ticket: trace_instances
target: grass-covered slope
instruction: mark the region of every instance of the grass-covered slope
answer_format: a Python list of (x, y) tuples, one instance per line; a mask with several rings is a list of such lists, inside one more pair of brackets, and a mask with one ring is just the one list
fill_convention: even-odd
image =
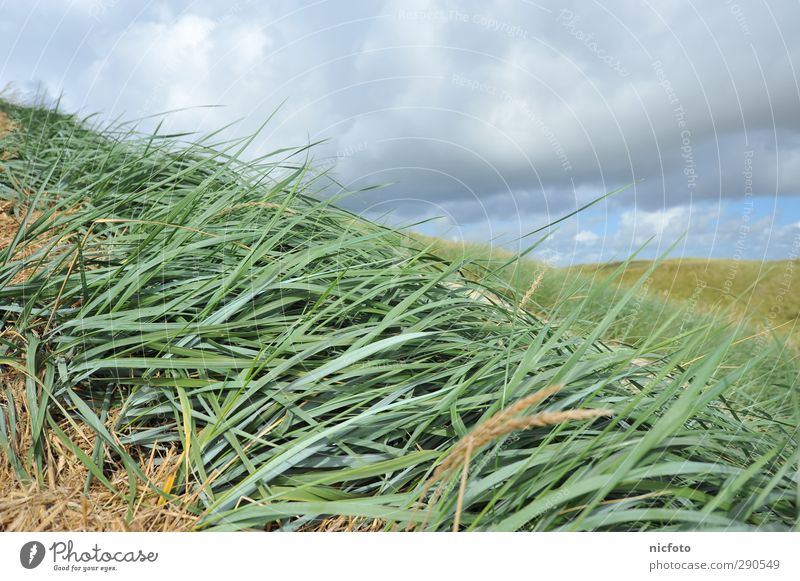
[[(283, 152), (250, 162), (240, 161), (246, 142), (213, 144), (213, 138), (191, 144), (114, 129), (100, 132), (68, 116), (45, 110), (2, 104), (16, 128), (1, 140), (0, 201), (19, 226), (0, 253), (0, 354), (4, 368), (0, 413), (3, 491), (54, 489), (70, 466), (79, 466), (86, 477), (61, 512), (101, 499), (126, 507), (120, 519), (137, 528), (142, 511), (180, 511), (196, 529), (326, 529), (334, 519), (347, 519), (348, 527), (427, 530), (579, 530), (792, 529), (798, 524), (798, 454), (796, 422), (772, 419), (770, 411), (732, 403), (725, 397), (746, 370), (719, 367), (733, 339), (719, 330), (715, 347), (698, 360), (682, 366), (700, 339), (644, 341), (636, 348), (604, 346), (600, 339), (625, 305), (615, 304), (592, 330), (577, 332), (578, 313), (556, 308), (557, 317), (539, 318), (520, 306), (523, 296), (513, 285), (479, 286), (460, 275), (471, 266), (438, 258), (402, 234), (371, 224), (314, 197), (326, 182), (310, 170), (300, 152)], [(22, 523), (9, 505), (0, 504), (0, 523)]]
[[(694, 303), (699, 311), (707, 313), (727, 309), (736, 317), (750, 321), (754, 325), (776, 329), (780, 334), (793, 337), (797, 345), (797, 336), (800, 332), (800, 294), (791, 291), (800, 284), (800, 260), (751, 261), (735, 260), (694, 259), (680, 258), (660, 261), (650, 277), (648, 288), (650, 294), (688, 303)], [(569, 269), (572, 273), (595, 279), (604, 280), (618, 267), (619, 263), (578, 265)], [(634, 284), (650, 266), (649, 261), (633, 261), (626, 264), (617, 281), (622, 287)]]
[[(645, 342), (666, 342), (662, 353), (673, 352), (687, 334), (696, 339), (693, 350), (687, 352), (685, 362), (703, 357), (718, 344), (720, 329), (734, 338), (720, 365), (727, 369), (748, 368), (731, 389), (739, 403), (754, 402), (775, 414), (796, 419), (796, 395), (800, 387), (800, 329), (796, 314), (797, 300), (792, 292), (800, 271), (796, 261), (780, 261), (760, 263), (690, 259), (635, 260), (627, 262), (559, 268), (529, 259), (509, 261), (512, 256), (507, 250), (482, 244), (445, 241), (418, 235), (438, 255), (454, 262), (469, 261), (468, 274), (472, 279), (492, 284), (498, 281), (511, 286), (519, 293), (535, 287), (535, 292), (527, 292), (526, 308), (547, 317), (562, 317), (568, 313), (577, 317), (573, 332), (590, 333), (606, 316), (611, 305), (623, 303), (616, 318), (604, 327), (603, 339), (640, 346)], [(633, 298), (627, 295), (633, 285), (637, 288)]]

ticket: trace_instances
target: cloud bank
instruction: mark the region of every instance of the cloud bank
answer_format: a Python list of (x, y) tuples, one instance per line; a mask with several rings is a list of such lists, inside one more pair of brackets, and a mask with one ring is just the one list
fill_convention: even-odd
[(800, 55), (800, 40), (792, 28), (800, 18), (800, 4), (734, 0), (719, 2), (583, 2), (537, 3), (520, 0), (484, 2), (236, 2), (224, 5), (206, 1), (135, 4), (104, 0), (7, 5), (0, 29), (1, 81), (25, 90), (36, 86), (62, 96), (67, 108), (129, 118), (200, 105), (226, 105), (220, 108), (191, 109), (172, 116), (173, 127), (206, 131), (240, 118), (235, 134), (250, 132), (279, 107), (280, 112), (255, 143), (259, 150), (326, 139), (315, 154), (321, 164), (336, 162), (334, 173), (350, 189), (378, 183), (392, 185), (352, 198), (351, 207), (372, 216), (389, 214), (396, 223), (441, 217), (423, 228), (440, 235), (509, 242), (611, 190), (633, 185), (562, 227), (548, 244), (551, 258), (564, 263), (621, 257), (649, 239), (654, 253), (688, 232), (678, 250), (688, 255), (755, 258), (787, 256), (800, 229), (800, 90), (795, 63)]

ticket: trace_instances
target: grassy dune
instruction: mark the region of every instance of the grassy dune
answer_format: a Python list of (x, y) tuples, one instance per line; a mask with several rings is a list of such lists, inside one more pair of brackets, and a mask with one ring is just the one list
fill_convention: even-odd
[[(768, 261), (763, 262), (751, 261), (690, 259), (670, 259), (661, 261), (649, 278), (648, 291), (651, 295), (685, 303), (694, 303), (705, 314), (728, 310), (737, 318), (747, 321), (750, 325), (774, 328), (782, 335), (796, 337), (800, 332), (800, 260)], [(575, 266), (568, 270), (572, 273), (586, 278), (607, 279), (620, 264), (616, 263)], [(621, 286), (629, 286), (635, 283), (651, 265), (649, 261), (634, 261), (627, 264), (617, 280)]]
[[(734, 339), (720, 365), (733, 369), (748, 368), (735, 393), (739, 397), (745, 395), (754, 398), (773, 411), (781, 409), (791, 417), (796, 409), (795, 395), (800, 385), (800, 330), (797, 319), (798, 293), (792, 291), (800, 284), (800, 265), (795, 261), (778, 261), (761, 263), (690, 259), (628, 262), (558, 268), (528, 259), (508, 263), (514, 258), (508, 251), (474, 243), (458, 243), (417, 235), (420, 242), (451, 262), (470, 262), (466, 273), (471, 279), (488, 283), (502, 281), (521, 294), (528, 293), (527, 308), (543, 316), (566, 312), (576, 315), (575, 327), (588, 333), (606, 317), (610, 306), (623, 302), (618, 315), (605, 326), (604, 340), (635, 345), (657, 338), (665, 340), (667, 351), (674, 349), (673, 338), (689, 335), (700, 338), (687, 357), (687, 362), (704, 356), (718, 340), (717, 331), (722, 329)], [(627, 290), (636, 287), (634, 297), (627, 297)]]
[[(605, 304), (604, 315), (588, 321), (583, 307), (601, 302), (610, 285), (590, 285), (581, 300), (569, 295), (546, 305), (547, 272), (531, 294), (536, 274), (524, 261), (489, 270), (479, 257), (452, 258), (416, 238), (371, 223), (337, 208), (333, 184), (307, 164), (304, 150), (286, 150), (244, 161), (249, 139), (220, 143), (212, 136), (191, 141), (137, 133), (127, 126), (99, 127), (41, 108), (1, 104), (15, 128), (0, 138), (0, 197), (6, 217), (17, 225), (0, 252), (0, 361), (3, 365), (0, 405), (0, 495), (18, 502), (0, 502), (0, 528), (114, 528), (226, 530), (788, 530), (798, 528), (798, 451), (795, 388), (754, 380), (751, 372), (777, 353), (770, 342), (742, 366), (725, 365), (737, 336), (720, 325), (680, 332), (672, 318), (634, 344), (606, 342), (642, 288), (640, 282)], [(757, 383), (769, 396), (755, 398)]]
[(759, 261), (687, 258), (583, 264), (560, 268), (529, 259), (514, 264), (512, 268), (502, 266), (513, 256), (510, 252), (477, 243), (458, 243), (415, 234), (422, 244), (429, 244), (440, 255), (453, 260), (462, 260), (468, 257), (482, 267), (473, 273), (485, 276), (486, 272), (500, 268), (501, 275), (511, 281), (518, 279), (523, 286), (525, 281), (534, 280), (539, 273), (547, 273), (550, 284), (545, 281), (538, 296), (548, 303), (555, 303), (582, 285), (609, 285), (618, 295), (645, 278), (641, 294), (649, 299), (661, 299), (675, 308), (690, 307), (695, 314), (712, 316), (718, 314), (751, 327), (774, 330), (778, 335), (793, 339), (800, 335), (800, 293), (795, 292), (800, 286), (800, 260)]

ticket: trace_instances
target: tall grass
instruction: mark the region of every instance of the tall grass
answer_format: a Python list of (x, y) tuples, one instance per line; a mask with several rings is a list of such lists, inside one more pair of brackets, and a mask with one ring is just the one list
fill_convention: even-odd
[[(19, 483), (44, 482), (54, 459), (50, 442), (57, 441), (85, 466), (92, 486), (104, 485), (135, 510), (140, 480), (164, 499), (196, 513), (198, 530), (310, 529), (334, 515), (366, 519), (388, 529), (433, 530), (784, 530), (798, 527), (797, 423), (773, 419), (767, 410), (737, 409), (724, 399), (748, 367), (732, 370), (719, 367), (732, 341), (723, 331), (703, 358), (682, 366), (701, 337), (644, 341), (636, 347), (607, 347), (600, 339), (638, 289), (634, 286), (590, 331), (577, 332), (579, 311), (563, 306), (541, 319), (519, 305), (523, 295), (510, 283), (480, 284), (461, 276), (469, 264), (444, 260), (402, 233), (375, 225), (338, 208), (327, 177), (314, 172), (302, 148), (244, 161), (249, 139), (215, 144), (213, 136), (187, 143), (156, 135), (140, 135), (124, 126), (99, 128), (54, 111), (3, 104), (2, 108), (20, 128), (0, 143), (12, 156), (1, 163), (0, 196), (13, 204), (22, 225), (9, 246), (0, 251), (0, 355), (4, 364), (25, 377), (25, 390), (6, 389), (0, 416), (0, 446)], [(169, 449), (181, 453), (162, 482), (142, 471), (143, 457), (167, 458)], [(69, 436), (68, 425), (85, 426), (95, 435), (93, 450)], [(117, 485), (108, 478), (111, 463), (128, 471), (128, 487)], [(27, 409), (24, 426), (16, 410)]]
[[(503, 249), (475, 243), (458, 243), (417, 235), (419, 240), (448, 261), (470, 264), (465, 270), (471, 279), (488, 284), (510, 285), (516, 293), (526, 293), (522, 301), (532, 312), (558, 317), (566, 313), (578, 313), (573, 332), (583, 334), (591, 332), (606, 316), (610, 305), (624, 302), (616, 318), (605, 327), (602, 338), (612, 343), (638, 344), (662, 341), (661, 354), (667, 354), (683, 343), (681, 336), (703, 336), (686, 355), (686, 362), (703, 357), (719, 343), (720, 332), (727, 333), (733, 340), (720, 365), (729, 369), (746, 368), (728, 395), (743, 407), (757, 406), (791, 423), (797, 418), (797, 394), (800, 389), (800, 359), (797, 348), (796, 322), (787, 317), (772, 317), (775, 312), (790, 313), (794, 299), (775, 289), (794, 268), (790, 263), (764, 266), (759, 279), (759, 268), (752, 264), (735, 265), (737, 294), (722, 292), (732, 272), (732, 265), (724, 261), (674, 260), (640, 261), (559, 268), (531, 259), (513, 260), (511, 253)], [(638, 289), (632, 298), (627, 297), (626, 289), (636, 284)]]

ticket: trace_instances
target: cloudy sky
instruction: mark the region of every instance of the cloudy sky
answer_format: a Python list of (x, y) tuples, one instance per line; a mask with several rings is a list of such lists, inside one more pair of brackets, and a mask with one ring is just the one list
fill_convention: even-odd
[(420, 1), (128, 2), (113, 0), (37, 1), (0, 3), (0, 84), (22, 94), (61, 95), (65, 109), (130, 120), (174, 109), (189, 108), (170, 117), (170, 128), (205, 131), (236, 121), (232, 134), (247, 135), (280, 106), (280, 110), (256, 141), (254, 152), (326, 139), (314, 156), (349, 188), (385, 183), (386, 187), (353, 197), (348, 204), (366, 215), (401, 224), (423, 223), (415, 228), (448, 238), (476, 240), (512, 246), (536, 240), (520, 237), (611, 191), (630, 184), (629, 188), (558, 226), (538, 255), (561, 264), (624, 258), (652, 237), (644, 255), (654, 256), (685, 234), (674, 255), (747, 259), (796, 257), (800, 251), (800, 85), (794, 63), (800, 63), (800, 3), (739, 0), (655, 2)]

